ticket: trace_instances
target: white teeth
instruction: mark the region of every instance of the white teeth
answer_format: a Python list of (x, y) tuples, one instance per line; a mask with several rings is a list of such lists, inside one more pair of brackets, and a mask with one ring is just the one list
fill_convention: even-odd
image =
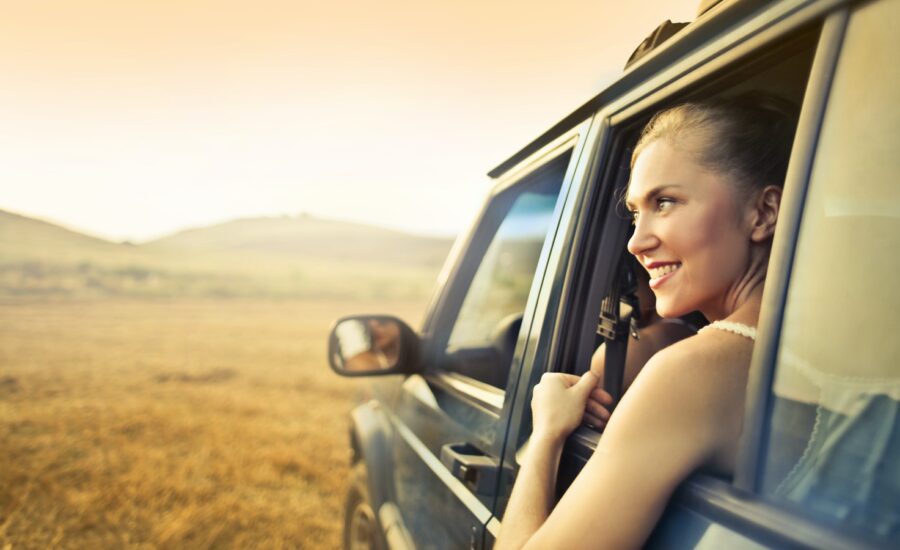
[(669, 264), (659, 267), (651, 268), (648, 270), (652, 278), (655, 279), (659, 278), (678, 269), (682, 264)]

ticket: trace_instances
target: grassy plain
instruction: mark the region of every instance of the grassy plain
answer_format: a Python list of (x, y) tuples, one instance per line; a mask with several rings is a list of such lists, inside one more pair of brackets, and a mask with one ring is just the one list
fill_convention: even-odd
[(344, 313), (393, 312), (417, 327), (425, 304), (423, 298), (381, 300), (297, 299), (291, 300), (179, 298), (158, 300), (105, 297), (84, 299), (11, 298), (0, 301), (0, 488), (0, 548), (334, 548), (339, 546), (343, 497), (348, 475), (347, 415), (359, 383), (333, 375), (325, 364), (325, 339), (331, 320)]

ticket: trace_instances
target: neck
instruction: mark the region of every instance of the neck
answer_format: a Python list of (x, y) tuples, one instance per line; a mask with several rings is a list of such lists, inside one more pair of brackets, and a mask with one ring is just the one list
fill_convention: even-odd
[(700, 310), (709, 321), (726, 320), (738, 322), (752, 326), (756, 326), (758, 321), (765, 279), (765, 274), (768, 262), (768, 254), (751, 259), (749, 268), (744, 276), (736, 282), (732, 286), (719, 301)]
[(642, 309), (640, 313), (641, 317), (638, 325), (639, 329), (651, 325), (663, 319), (657, 313), (655, 308), (650, 308), (648, 309)]

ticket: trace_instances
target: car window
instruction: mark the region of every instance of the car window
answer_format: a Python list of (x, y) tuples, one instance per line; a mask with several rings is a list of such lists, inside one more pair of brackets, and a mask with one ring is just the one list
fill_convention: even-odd
[(490, 243), (481, 257), (467, 290), (458, 314), (452, 325), (445, 353), (450, 359), (444, 366), (497, 387), (504, 388), (528, 297), (534, 281), (541, 253), (553, 224), (554, 212), (570, 154), (565, 154), (499, 196), (485, 218), (494, 234), (488, 236)]
[(450, 337), (449, 346), (464, 347), (487, 345), (492, 341), (492, 332), (506, 317), (521, 315), (530, 289), (538, 259), (551, 219), (557, 196), (536, 193), (528, 191), (516, 198), (509, 213), (500, 226), (484, 256), (470, 287)]
[(852, 13), (817, 147), (786, 305), (772, 391), (774, 395), (761, 488), (769, 497), (837, 527), (864, 531), (879, 540), (900, 544), (900, 339), (895, 336), (900, 299), (896, 278), (900, 268), (900, 188), (897, 184), (900, 117), (900, 71), (893, 55), (900, 49), (900, 3), (886, 1), (864, 5)]

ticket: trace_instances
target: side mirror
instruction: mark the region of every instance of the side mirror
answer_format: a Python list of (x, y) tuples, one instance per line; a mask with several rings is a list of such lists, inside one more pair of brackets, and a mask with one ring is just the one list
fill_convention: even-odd
[(419, 370), (419, 338), (411, 328), (398, 318), (386, 315), (362, 315), (342, 318), (336, 322), (329, 337), (328, 354), (330, 366), (336, 373), (345, 376), (365, 376), (412, 373)]

